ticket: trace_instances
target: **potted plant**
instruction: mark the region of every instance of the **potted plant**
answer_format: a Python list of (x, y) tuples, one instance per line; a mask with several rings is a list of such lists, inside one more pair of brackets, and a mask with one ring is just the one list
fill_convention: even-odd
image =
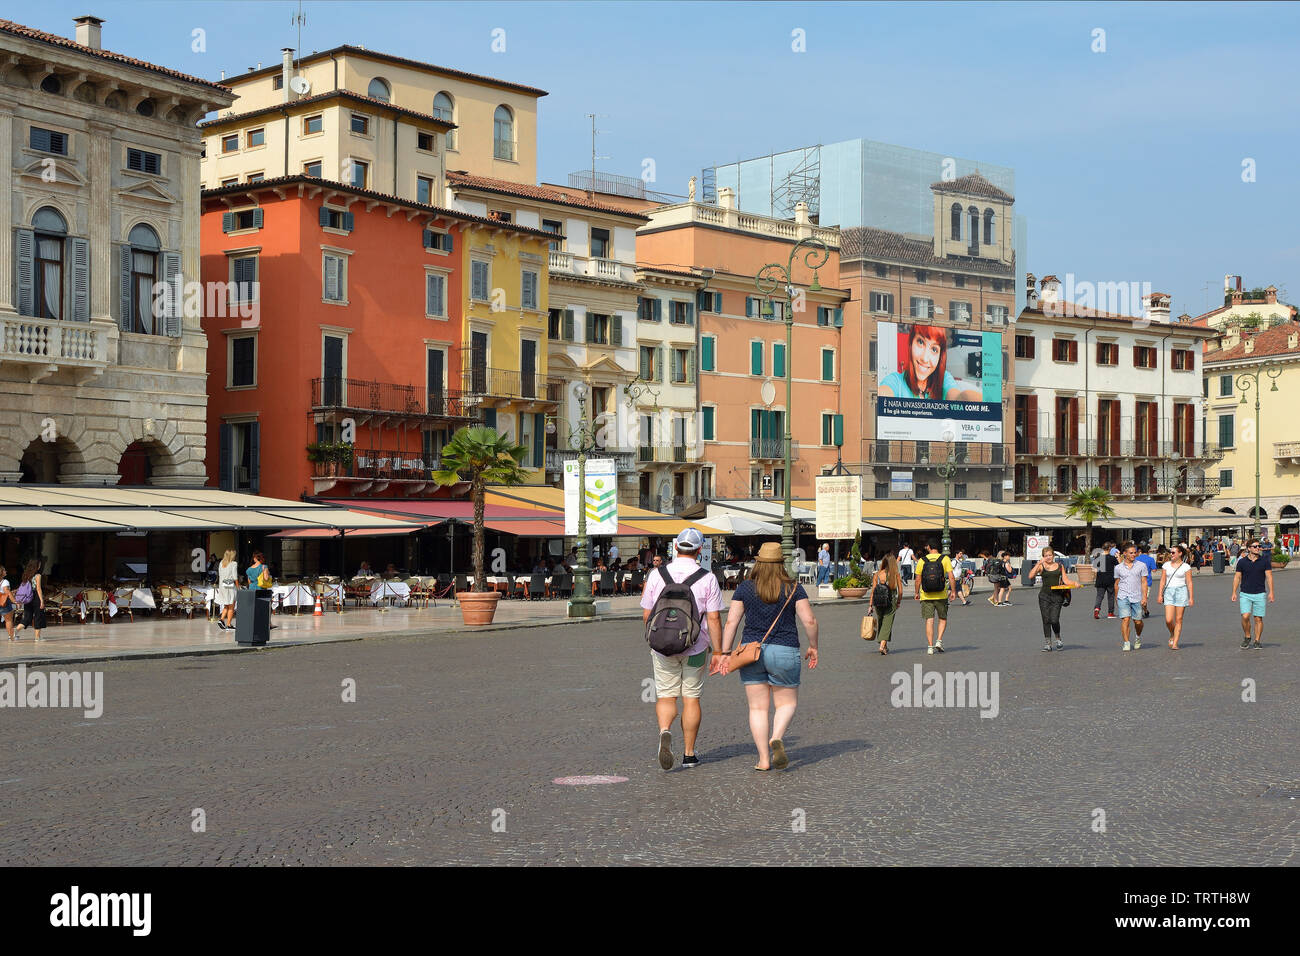
[(445, 486), (468, 480), (473, 508), (473, 534), (472, 557), (474, 572), (472, 591), (458, 594), (464, 623), (468, 625), (491, 624), (500, 594), (487, 589), (484, 573), (484, 521), (485, 491), (488, 484), (516, 485), (526, 481), (527, 475), (520, 466), (527, 450), (491, 428), (477, 426), (460, 428), (441, 451), (441, 468), (432, 473), (433, 481)]
[(1079, 584), (1093, 583), (1095, 571), (1091, 564), (1093, 522), (1098, 519), (1109, 519), (1115, 517), (1115, 511), (1110, 507), (1111, 494), (1107, 489), (1099, 487), (1086, 488), (1078, 488), (1072, 493), (1064, 513), (1067, 518), (1081, 518), (1086, 523), (1084, 556), (1076, 566)]
[(855, 536), (850, 553), (850, 569), (848, 574), (832, 581), (832, 585), (840, 598), (860, 598), (865, 595), (870, 584), (870, 578), (865, 576), (862, 569), (863, 564), (860, 551), (861, 534), (860, 530)]
[(1281, 549), (1280, 545), (1274, 543), (1274, 549), (1271, 554), (1271, 563), (1274, 568), (1285, 568), (1289, 562), (1290, 558), (1286, 552)]

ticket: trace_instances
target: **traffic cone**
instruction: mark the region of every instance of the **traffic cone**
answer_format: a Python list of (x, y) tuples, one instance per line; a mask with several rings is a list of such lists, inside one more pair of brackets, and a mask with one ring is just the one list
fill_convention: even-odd
[(314, 617), (322, 616), (323, 614), (321, 599), (321, 595), (317, 594), (313, 614)]

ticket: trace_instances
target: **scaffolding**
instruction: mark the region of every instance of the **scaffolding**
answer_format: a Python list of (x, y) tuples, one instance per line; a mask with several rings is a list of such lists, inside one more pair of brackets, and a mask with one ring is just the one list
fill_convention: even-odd
[(790, 170), (773, 183), (771, 201), (772, 215), (777, 218), (794, 219), (797, 203), (807, 203), (810, 219), (814, 223), (819, 221), (820, 205), (820, 144), (814, 146), (795, 151), (800, 154)]

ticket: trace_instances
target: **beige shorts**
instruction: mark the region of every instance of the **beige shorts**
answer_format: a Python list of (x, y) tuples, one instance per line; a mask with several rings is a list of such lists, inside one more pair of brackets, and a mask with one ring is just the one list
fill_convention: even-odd
[(651, 651), (657, 698), (675, 698), (679, 697), (700, 698), (707, 674), (708, 662), (710, 652), (708, 649), (701, 653), (702, 661), (697, 667), (688, 664), (689, 657), (669, 658)]

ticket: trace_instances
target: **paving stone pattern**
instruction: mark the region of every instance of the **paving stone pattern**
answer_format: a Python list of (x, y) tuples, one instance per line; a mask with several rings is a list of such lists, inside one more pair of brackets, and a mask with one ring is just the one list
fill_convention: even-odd
[[(0, 709), (0, 864), (655, 864), (659, 863), (1048, 864), (1296, 864), (1298, 801), (1263, 794), (1300, 788), (1297, 651), (1300, 574), (1283, 574), (1261, 651), (1243, 651), (1228, 579), (1201, 574), (1182, 652), (1166, 649), (1162, 622), (1152, 616), (1141, 652), (1120, 652), (1117, 620), (1091, 620), (1091, 588), (1064, 613), (1065, 652), (1042, 653), (1035, 595), (1017, 588), (1014, 608), (953, 607), (947, 655), (926, 656), (918, 607), (906, 602), (887, 658), (857, 636), (862, 602), (820, 606), (822, 667), (805, 673), (799, 712), (787, 741), (792, 766), (785, 772), (756, 773), (739, 678), (709, 678), (698, 769), (659, 770), (652, 705), (641, 700), (651, 663), (637, 621), (619, 621), (419, 638), (402, 635), (229, 656), (89, 664), (104, 671), (105, 715), (88, 721), (79, 710)], [(925, 670), (999, 672), (1000, 714), (989, 720), (973, 709), (896, 709), (890, 705), (891, 673)], [(589, 774), (624, 775), (626, 783), (559, 787), (553, 778)], [(1257, 703), (1242, 702), (1242, 679), (1257, 680)], [(191, 832), (192, 809), (206, 811), (206, 833)], [(357, 702), (342, 702), (343, 679), (356, 679)], [(1105, 811), (1106, 832), (1093, 831), (1095, 809)], [(492, 829), (497, 809), (504, 810), (504, 833)]]

